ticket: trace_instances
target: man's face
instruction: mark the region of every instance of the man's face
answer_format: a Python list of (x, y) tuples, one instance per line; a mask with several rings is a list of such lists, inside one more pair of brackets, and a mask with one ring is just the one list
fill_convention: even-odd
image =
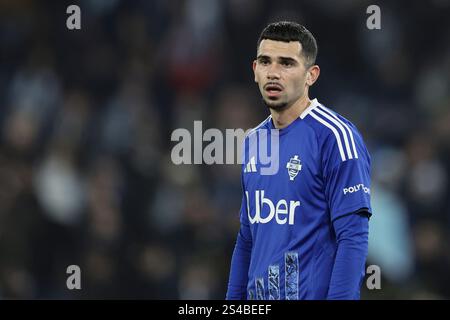
[(306, 88), (306, 79), (307, 71), (301, 51), (302, 49), (300, 42), (287, 42), (264, 39), (259, 46), (256, 59), (253, 63), (253, 68), (255, 76), (255, 82), (258, 83), (259, 88), (266, 105), (270, 108), (279, 110), (291, 105), (301, 97), (303, 96)]

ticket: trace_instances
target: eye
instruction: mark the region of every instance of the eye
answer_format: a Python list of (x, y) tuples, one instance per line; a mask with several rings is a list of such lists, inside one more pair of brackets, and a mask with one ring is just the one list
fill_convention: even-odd
[(285, 61), (281, 62), (282, 65), (286, 67), (292, 67), (293, 65), (293, 63), (289, 61)]
[(266, 66), (270, 63), (267, 59), (261, 59), (259, 62), (261, 65)]

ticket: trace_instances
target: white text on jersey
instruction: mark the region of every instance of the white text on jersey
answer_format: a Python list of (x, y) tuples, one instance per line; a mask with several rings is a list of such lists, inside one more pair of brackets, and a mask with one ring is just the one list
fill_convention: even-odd
[[(294, 225), (295, 209), (300, 205), (300, 201), (289, 201), (289, 207), (286, 199), (279, 200), (276, 205), (268, 198), (264, 198), (264, 190), (255, 190), (255, 215), (252, 217), (250, 213), (249, 202), (250, 204), (250, 199), (247, 191), (245, 191), (246, 196), (247, 200), (247, 207), (248, 217), (251, 224), (258, 223), (264, 224), (270, 222), (275, 216), (276, 223), (281, 225), (286, 224), (287, 220), (289, 225)], [(261, 213), (265, 207), (269, 207), (269, 214), (265, 218), (261, 217)]]

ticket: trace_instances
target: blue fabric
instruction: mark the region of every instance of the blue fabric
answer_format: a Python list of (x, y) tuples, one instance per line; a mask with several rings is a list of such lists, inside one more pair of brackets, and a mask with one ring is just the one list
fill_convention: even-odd
[(368, 251), (368, 240), (369, 226), (367, 213), (354, 213), (336, 219), (333, 224), (336, 235), (336, 239), (338, 246), (329, 288), (327, 299), (335, 300), (338, 299), (352, 300), (360, 298), (360, 290), (361, 284), (364, 279), (365, 271), (365, 263)]
[(231, 267), (227, 292), (226, 297), (227, 300), (245, 300), (247, 295), (247, 290), (246, 290), (248, 279), (248, 271), (250, 262), (252, 246), (251, 236), (249, 226), (241, 225), (237, 238), (231, 262)]
[[(356, 249), (353, 241), (368, 242), (359, 237), (364, 233), (356, 223), (347, 222), (348, 214), (364, 209), (369, 217), (372, 213), (370, 198), (370, 157), (360, 133), (350, 121), (313, 100), (312, 104), (303, 114), (284, 129), (275, 130), (270, 116), (247, 135), (244, 141), (242, 173), (243, 198), (240, 213), (241, 227), (232, 259), (227, 297), (232, 298), (322, 299), (341, 297), (342, 293), (330, 283), (347, 284), (340, 275), (344, 270), (351, 271), (353, 280), (364, 272), (364, 267), (361, 263), (367, 257), (364, 248)], [(345, 297), (358, 297), (360, 292), (354, 290)], [(277, 270), (276, 277), (270, 276), (271, 270)], [(279, 155), (269, 160), (264, 155)], [(262, 155), (260, 148), (269, 148)], [(267, 167), (273, 168), (267, 175)]]

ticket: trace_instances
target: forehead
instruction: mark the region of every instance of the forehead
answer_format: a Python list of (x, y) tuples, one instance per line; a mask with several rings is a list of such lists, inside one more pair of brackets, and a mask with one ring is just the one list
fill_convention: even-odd
[(257, 55), (266, 55), (272, 57), (276, 57), (283, 56), (281, 57), (301, 58), (300, 54), (302, 49), (301, 43), (297, 41), (286, 42), (267, 39), (261, 40), (258, 50)]

